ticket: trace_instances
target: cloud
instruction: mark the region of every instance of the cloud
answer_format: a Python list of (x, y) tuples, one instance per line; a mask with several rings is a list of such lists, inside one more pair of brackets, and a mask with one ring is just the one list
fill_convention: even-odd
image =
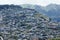
[(25, 4), (35, 4), (45, 6), (51, 3), (53, 3), (60, 4), (60, 0), (0, 0), (0, 4), (18, 4), (16, 5)]

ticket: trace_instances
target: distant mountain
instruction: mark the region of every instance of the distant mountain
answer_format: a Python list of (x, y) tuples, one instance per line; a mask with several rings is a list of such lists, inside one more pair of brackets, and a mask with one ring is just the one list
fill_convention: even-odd
[(44, 7), (37, 5), (25, 4), (19, 6), (17, 5), (0, 5), (0, 10), (8, 8), (7, 9), (9, 8), (14, 9), (16, 10), (14, 11), (23, 10), (22, 8), (27, 9), (31, 9), (32, 11), (32, 9), (38, 12), (50, 17), (53, 21), (55, 21), (60, 22), (60, 5), (54, 4), (50, 4)]
[(37, 5), (25, 4), (21, 5), (21, 7), (25, 8), (34, 9), (39, 12), (41, 13), (45, 13), (44, 7)]
[[(60, 25), (58, 25), (58, 22), (53, 22), (54, 20), (57, 20), (60, 21), (60, 19), (58, 18), (58, 16), (55, 16), (56, 15), (55, 12), (57, 12), (56, 9), (58, 10), (57, 8), (55, 9), (54, 7), (55, 7), (55, 5), (54, 6), (53, 5), (51, 7), (50, 6), (42, 7), (37, 5), (21, 5), (20, 7), (19, 5), (0, 5), (0, 36), (3, 37), (4, 40), (33, 40), (34, 39), (34, 37), (36, 38), (37, 37), (40, 39), (41, 38), (41, 40), (47, 40), (51, 38), (57, 38), (60, 37), (60, 33), (59, 30), (60, 30)], [(53, 18), (55, 18), (52, 22), (51, 19), (53, 15)], [(45, 14), (44, 16), (43, 14)], [(49, 18), (51, 16), (51, 18)], [(59, 14), (59, 13), (56, 13)], [(52, 35), (50, 36), (50, 35)], [(52, 7), (53, 6), (53, 7)], [(52, 11), (51, 11), (52, 10)], [(49, 16), (49, 17), (48, 16)], [(58, 35), (59, 35), (59, 36)]]
[[(44, 7), (38, 5), (34, 5), (24, 4), (25, 5), (20, 5), (24, 8), (28, 8), (35, 9), (35, 10), (48, 16), (51, 18), (56, 21), (60, 21), (60, 5), (54, 4), (50, 4)], [(55, 19), (56, 19), (57, 20), (55, 20)]]

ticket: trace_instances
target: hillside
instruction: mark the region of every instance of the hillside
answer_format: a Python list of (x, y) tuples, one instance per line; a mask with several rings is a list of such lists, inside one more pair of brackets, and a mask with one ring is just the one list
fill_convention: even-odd
[[(4, 40), (17, 40), (21, 38), (21, 40), (26, 39), (27, 39), (27, 40), (31, 38), (32, 40), (32, 37), (36, 35), (37, 37), (42, 38), (40, 37), (44, 38), (44, 37), (43, 34), (44, 35), (43, 31), (44, 32), (43, 30), (47, 31), (46, 30), (45, 27), (48, 26), (44, 23), (49, 23), (50, 22), (50, 18), (48, 16), (41, 14), (34, 9), (26, 8), (22, 8), (21, 6), (15, 5), (0, 5), (0, 36), (2, 36)], [(47, 30), (48, 30), (48, 29), (47, 28)], [(45, 33), (47, 35), (46, 33), (48, 32)], [(41, 34), (42, 34), (43, 35), (41, 35)]]
[(29, 8), (34, 9), (39, 12), (50, 17), (52, 20), (53, 21), (55, 21), (60, 22), (60, 5), (54, 4), (50, 4), (44, 7), (42, 6), (37, 5), (33, 5), (29, 4), (31, 5), (27, 4), (22, 4), (24, 5), (20, 5), (24, 8)]

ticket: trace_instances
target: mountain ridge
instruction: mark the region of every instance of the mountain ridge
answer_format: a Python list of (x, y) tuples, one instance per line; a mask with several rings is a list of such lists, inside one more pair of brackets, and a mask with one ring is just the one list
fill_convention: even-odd
[[(25, 8), (31, 8), (31, 9), (35, 9), (37, 11), (50, 17), (50, 18), (52, 18), (54, 21), (57, 16), (57, 18), (60, 18), (59, 16), (60, 16), (60, 5), (57, 4), (50, 4), (46, 6), (32, 5), (32, 8), (30, 3), (30, 7), (29, 4), (28, 5), (24, 4), (24, 6), (22, 6), (24, 8), (24, 6), (25, 6)], [(56, 21), (58, 21), (57, 19)], [(26, 5), (26, 6), (25, 5)]]

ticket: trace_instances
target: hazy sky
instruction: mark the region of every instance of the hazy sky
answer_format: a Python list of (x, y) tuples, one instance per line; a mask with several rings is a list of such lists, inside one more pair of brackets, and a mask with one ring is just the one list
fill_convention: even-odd
[(33, 4), (36, 5), (34, 4), (45, 6), (51, 3), (58, 4), (60, 4), (60, 0), (0, 0), (0, 5), (3, 4), (19, 4), (17, 5), (24, 4)]

